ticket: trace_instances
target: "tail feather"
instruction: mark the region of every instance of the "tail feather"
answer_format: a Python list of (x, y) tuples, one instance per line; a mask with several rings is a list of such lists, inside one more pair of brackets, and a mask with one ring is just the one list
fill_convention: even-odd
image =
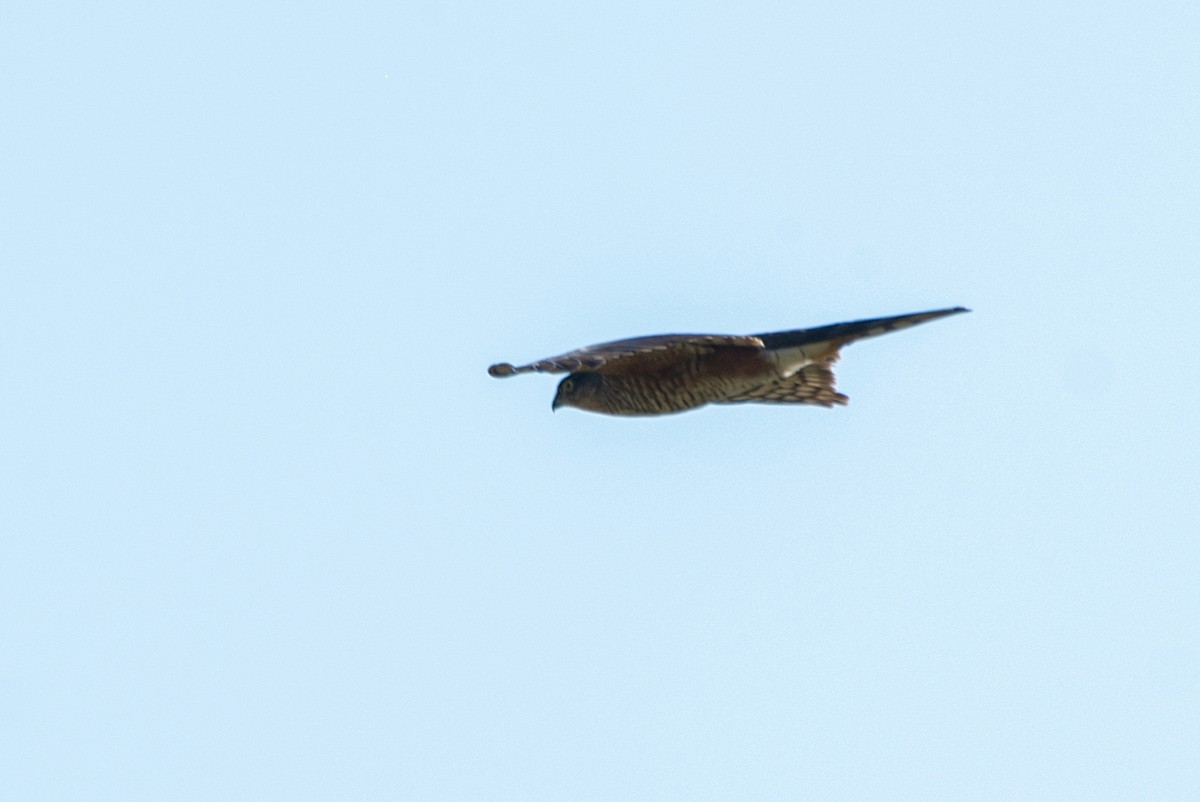
[(823, 362), (809, 365), (788, 377), (780, 379), (723, 400), (728, 403), (748, 402), (767, 403), (787, 403), (808, 404), (828, 407), (847, 404), (849, 397), (835, 390), (835, 376), (830, 364)]

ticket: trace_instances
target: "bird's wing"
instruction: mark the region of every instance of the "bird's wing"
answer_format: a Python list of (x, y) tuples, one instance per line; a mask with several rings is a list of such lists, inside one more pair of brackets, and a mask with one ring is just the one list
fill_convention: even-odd
[(926, 312), (846, 322), (811, 328), (763, 333), (757, 335), (768, 349), (796, 348), (811, 345), (823, 345), (835, 349), (854, 341), (883, 334), (916, 325), (943, 317), (971, 311), (962, 307), (955, 307)]
[(632, 338), (594, 345), (520, 366), (514, 366), (508, 363), (499, 363), (488, 367), (489, 374), (495, 377), (504, 377), (529, 372), (562, 373), (596, 371), (604, 370), (610, 372), (652, 369), (675, 361), (686, 356), (710, 353), (717, 347), (741, 347), (758, 350), (763, 349), (763, 341), (757, 336), (690, 334), (673, 334)]
[(761, 386), (741, 394), (724, 399), (722, 403), (752, 402), (769, 403), (794, 403), (818, 405), (828, 407), (847, 404), (849, 398), (835, 390), (835, 377), (832, 368), (833, 358), (828, 360), (808, 365), (790, 376)]
[(956, 307), (919, 313), (853, 321), (812, 328), (763, 333), (757, 335), (774, 358), (781, 374), (788, 377), (795, 371), (809, 364), (835, 360), (840, 348), (857, 340), (876, 336), (947, 316), (970, 311), (962, 307)]

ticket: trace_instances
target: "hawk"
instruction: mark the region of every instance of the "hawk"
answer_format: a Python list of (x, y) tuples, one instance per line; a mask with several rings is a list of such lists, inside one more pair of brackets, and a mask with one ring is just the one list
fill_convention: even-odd
[(684, 411), (712, 403), (792, 403), (824, 406), (845, 405), (849, 397), (836, 391), (832, 365), (839, 357), (839, 350), (849, 343), (970, 310), (956, 307), (926, 312), (832, 324), (827, 326), (750, 335), (676, 334), (639, 337), (597, 344), (521, 366), (498, 362), (487, 369), (494, 378), (530, 372), (569, 373), (559, 384), (551, 409), (570, 405), (587, 411), (617, 415), (656, 415)]

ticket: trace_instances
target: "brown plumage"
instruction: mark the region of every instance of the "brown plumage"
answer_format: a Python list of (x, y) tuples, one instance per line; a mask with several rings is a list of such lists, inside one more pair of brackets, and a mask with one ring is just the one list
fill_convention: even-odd
[(736, 403), (743, 402), (812, 404), (829, 407), (847, 403), (848, 397), (835, 391), (832, 365), (839, 357), (839, 349), (848, 343), (969, 310), (957, 307), (927, 312), (747, 336), (675, 334), (635, 338), (594, 345), (518, 367), (503, 362), (488, 368), (491, 376), (504, 377), (527, 372), (570, 373), (560, 383), (552, 407), (573, 406), (590, 411), (621, 415), (651, 415), (683, 411), (711, 403)]

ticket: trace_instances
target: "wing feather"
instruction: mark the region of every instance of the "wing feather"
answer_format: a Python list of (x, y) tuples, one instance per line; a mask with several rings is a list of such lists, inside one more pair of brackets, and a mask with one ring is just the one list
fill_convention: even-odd
[(489, 374), (495, 377), (505, 377), (527, 372), (558, 373), (574, 372), (639, 370), (675, 361), (683, 357), (708, 353), (721, 346), (752, 348), (758, 350), (763, 349), (763, 341), (757, 336), (694, 334), (668, 334), (624, 339), (585, 347), (557, 356), (546, 358), (519, 367), (503, 362), (488, 367)]

